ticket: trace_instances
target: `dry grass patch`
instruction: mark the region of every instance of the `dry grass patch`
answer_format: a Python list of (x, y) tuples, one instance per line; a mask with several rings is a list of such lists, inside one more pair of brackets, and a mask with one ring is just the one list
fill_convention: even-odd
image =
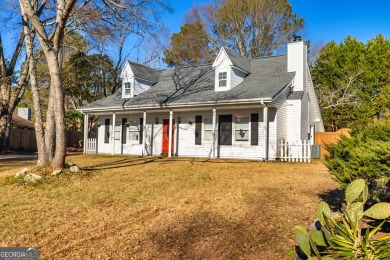
[[(295, 259), (291, 255), (295, 243), (293, 229), (297, 225), (310, 224), (315, 216), (315, 210), (321, 194), (328, 194), (337, 187), (320, 161), (311, 164), (265, 163), (234, 160), (174, 159), (151, 157), (146, 158), (121, 156), (77, 155), (67, 157), (68, 163), (76, 163), (84, 169), (84, 173), (57, 177), (51, 182), (35, 187), (12, 185), (4, 183), (4, 177), (0, 177), (1, 210), (0, 215), (0, 246), (38, 246), (44, 259), (62, 258), (77, 259), (115, 258), (204, 259)], [(5, 172), (12, 174), (25, 165), (18, 163), (15, 168), (9, 167), (4, 170), (0, 162), (0, 176)]]

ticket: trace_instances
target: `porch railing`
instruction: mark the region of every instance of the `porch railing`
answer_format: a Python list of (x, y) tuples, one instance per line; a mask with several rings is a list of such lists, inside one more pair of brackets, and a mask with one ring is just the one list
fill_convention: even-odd
[(287, 142), (283, 140), (280, 143), (280, 151), (281, 155), (280, 157), (281, 161), (290, 162), (311, 162), (311, 145), (309, 140), (301, 140), (294, 142)]
[(87, 140), (86, 153), (92, 154), (93, 153), (97, 153), (97, 139), (95, 138), (88, 138)]

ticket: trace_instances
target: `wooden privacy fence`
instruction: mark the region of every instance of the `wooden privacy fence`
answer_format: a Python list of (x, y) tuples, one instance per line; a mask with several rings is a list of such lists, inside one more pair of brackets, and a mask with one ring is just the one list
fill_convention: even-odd
[(329, 153), (326, 149), (326, 145), (333, 144), (337, 143), (339, 139), (340, 141), (341, 136), (351, 137), (350, 136), (350, 130), (352, 129), (346, 128), (342, 128), (335, 132), (316, 132), (315, 135), (315, 143), (321, 146), (321, 158), (322, 158)]
[(311, 148), (310, 141), (306, 140), (301, 140), (291, 143), (282, 140), (280, 144), (281, 157), (281, 161), (296, 162), (311, 162)]
[(97, 139), (95, 138), (88, 138), (87, 141), (86, 151), (84, 152), (89, 153), (97, 153)]
[[(12, 128), (10, 132), (10, 146), (12, 150), (21, 151), (32, 152), (36, 152), (37, 148), (35, 130), (33, 129), (29, 129), (25, 128), (25, 129)], [(78, 147), (76, 148), (82, 147), (83, 132), (75, 131), (67, 131), (66, 142), (67, 140), (67, 147)]]

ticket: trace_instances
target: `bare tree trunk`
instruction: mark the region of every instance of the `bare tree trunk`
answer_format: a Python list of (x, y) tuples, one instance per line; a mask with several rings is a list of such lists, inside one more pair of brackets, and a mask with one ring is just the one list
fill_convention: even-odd
[(66, 151), (65, 120), (64, 97), (62, 83), (61, 70), (61, 66), (60, 62), (58, 58), (58, 52), (56, 53), (53, 51), (49, 51), (46, 55), (52, 84), (51, 88), (54, 88), (54, 96), (53, 105), (55, 117), (55, 151), (53, 159), (50, 165), (54, 168), (62, 168), (65, 162)]
[(35, 129), (37, 144), (38, 154), (38, 158), (37, 165), (47, 165), (49, 162), (44, 137), (44, 133), (42, 121), (42, 116), (40, 104), (40, 100), (37, 81), (36, 72), (36, 61), (33, 55), (33, 34), (30, 29), (28, 24), (26, 15), (24, 13), (23, 18), (23, 23), (24, 33), (26, 38), (25, 40), (26, 50), (28, 58), (29, 64), (29, 75), (31, 88), (33, 96), (33, 105), (35, 116)]
[(54, 148), (55, 134), (55, 126), (54, 113), (54, 109), (53, 102), (55, 97), (54, 92), (54, 88), (50, 87), (50, 92), (49, 97), (48, 108), (46, 116), (46, 125), (45, 138), (46, 148), (48, 153), (48, 157), (49, 161), (53, 161), (55, 146)]

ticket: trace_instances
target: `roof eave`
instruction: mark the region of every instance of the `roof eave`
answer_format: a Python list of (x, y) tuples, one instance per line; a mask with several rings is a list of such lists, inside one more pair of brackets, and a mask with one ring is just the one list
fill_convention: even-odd
[(226, 105), (248, 104), (263, 103), (268, 103), (272, 102), (273, 98), (269, 97), (253, 99), (244, 99), (224, 101), (217, 101), (197, 102), (177, 103), (173, 105), (161, 104), (163, 105), (148, 105), (124, 106), (108, 107), (86, 108), (76, 109), (83, 113), (105, 111), (109, 110), (113, 112), (115, 111), (128, 110), (144, 110), (160, 108), (166, 108), (166, 109), (170, 108), (172, 109), (177, 108), (206, 106), (210, 106), (217, 105), (215, 106)]

